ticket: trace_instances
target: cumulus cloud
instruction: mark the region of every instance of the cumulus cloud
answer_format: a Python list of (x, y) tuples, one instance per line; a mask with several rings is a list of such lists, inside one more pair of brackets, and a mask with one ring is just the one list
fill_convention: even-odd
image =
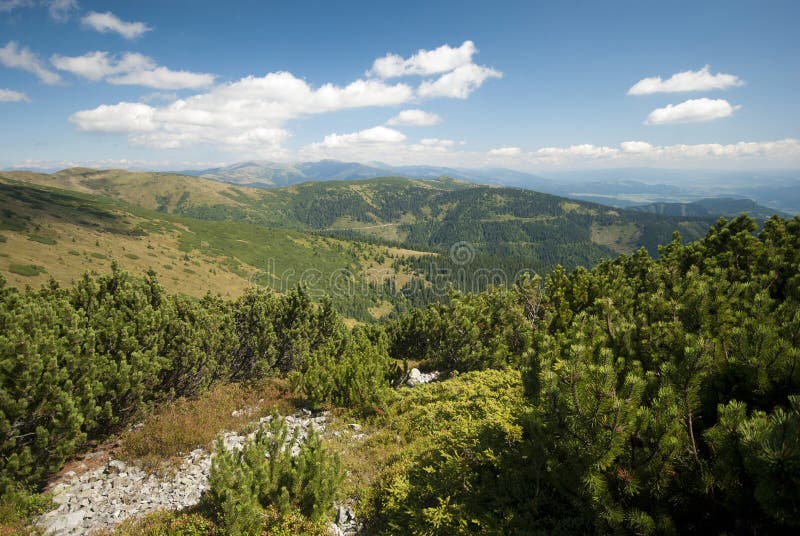
[(522, 149), (518, 147), (502, 147), (500, 148), (496, 148), (488, 151), (489, 156), (517, 156), (522, 153)]
[(57, 68), (94, 81), (105, 79), (109, 83), (119, 85), (136, 85), (159, 89), (197, 89), (210, 86), (214, 81), (214, 75), (203, 73), (195, 73), (187, 71), (176, 71), (157, 65), (153, 59), (137, 53), (126, 53), (121, 58), (117, 58), (104, 51), (94, 51), (81, 56), (67, 57), (57, 55), (51, 56), (51, 63)]
[(453, 48), (448, 45), (443, 45), (433, 50), (420, 49), (417, 53), (406, 59), (396, 54), (390, 54), (375, 60), (372, 69), (367, 74), (383, 78), (389, 78), (413, 75), (430, 75), (443, 73), (451, 71), (461, 66), (471, 63), (472, 57), (477, 51), (473, 41), (465, 41), (459, 48)]
[(50, 17), (55, 20), (61, 22), (67, 21), (78, 8), (78, 4), (77, 0), (50, 0), (47, 4)]
[(441, 117), (436, 114), (417, 109), (408, 109), (402, 111), (397, 115), (392, 118), (386, 123), (391, 126), (430, 126), (438, 124), (442, 121)]
[(29, 102), (30, 100), (28, 96), (25, 93), (8, 89), (0, 89), (0, 102)]
[(134, 39), (151, 30), (149, 26), (142, 22), (127, 22), (122, 20), (112, 13), (108, 12), (103, 13), (91, 11), (81, 19), (83, 25), (101, 33), (107, 33), (112, 32), (118, 34), (126, 39)]
[(55, 55), (51, 56), (51, 63), (58, 69), (95, 81), (102, 80), (108, 76), (130, 71), (152, 68), (153, 64), (152, 60), (140, 54), (134, 53), (127, 53), (121, 59), (116, 59), (107, 52), (95, 51), (79, 56), (67, 56)]
[(709, 64), (697, 71), (689, 70), (674, 74), (664, 81), (660, 76), (645, 78), (633, 85), (628, 91), (628, 95), (644, 95), (656, 93), (685, 92), (698, 91), (721, 90), (743, 85), (744, 81), (735, 75), (722, 73), (711, 74)]
[(621, 143), (620, 147), (623, 153), (634, 154), (645, 154), (653, 151), (653, 147), (650, 143), (641, 141), (627, 141)]
[[(238, 81), (218, 86), (207, 92), (159, 106), (125, 102), (114, 105), (106, 105), (73, 114), (70, 119), (80, 130), (89, 131), (128, 133), (131, 143), (159, 147), (179, 147), (199, 143), (207, 143), (233, 149), (250, 150), (256, 148), (268, 157), (282, 151), (279, 145), (290, 137), (284, 126), (287, 121), (300, 117), (352, 108), (399, 105), (409, 101), (413, 95), (413, 89), (405, 84), (390, 84), (377, 80), (357, 80), (346, 86), (327, 84), (314, 88), (287, 72), (275, 72), (262, 77), (247, 77)], [(384, 130), (368, 129), (362, 136), (378, 135), (397, 131), (381, 126)], [(333, 137), (328, 142), (334, 143), (337, 138)]]
[(77, 112), (70, 117), (70, 121), (77, 125), (80, 130), (96, 132), (115, 133), (125, 133), (152, 132), (157, 130), (157, 124), (154, 118), (157, 110), (147, 104), (123, 102), (115, 105), (101, 105), (94, 109)]
[(704, 122), (731, 116), (740, 106), (734, 106), (724, 99), (714, 99), (703, 98), (688, 100), (676, 105), (670, 104), (665, 107), (653, 110), (643, 124), (654, 125), (674, 123)]
[(477, 49), (472, 41), (466, 41), (457, 49), (445, 44), (433, 50), (420, 50), (409, 58), (404, 58), (396, 54), (389, 54), (376, 60), (368, 75), (385, 79), (396, 77), (442, 75), (437, 78), (423, 81), (416, 92), (423, 98), (437, 97), (466, 98), (486, 80), (490, 78), (500, 78), (502, 73), (492, 68), (473, 63), (472, 57), (477, 53)]
[(502, 78), (502, 73), (494, 69), (473, 64), (468, 64), (457, 68), (433, 81), (423, 81), (418, 88), (418, 94), (422, 97), (445, 97), (465, 99), (475, 90), (481, 86), (486, 79), (493, 78)]
[(405, 141), (406, 137), (402, 132), (383, 126), (375, 127), (347, 134), (332, 134), (325, 136), (324, 140), (316, 145), (321, 148), (333, 148), (383, 144), (393, 144)]
[(378, 160), (400, 164), (419, 164), (421, 160), (439, 163), (458, 163), (458, 157), (465, 153), (451, 150), (458, 144), (455, 140), (439, 138), (424, 138), (415, 143), (407, 143), (406, 134), (384, 126), (379, 126), (347, 134), (332, 134), (325, 136), (322, 141), (309, 144), (299, 149), (296, 156), (301, 159), (312, 160), (327, 158), (362, 161)]
[(46, 84), (56, 84), (60, 82), (61, 78), (58, 74), (47, 69), (37, 55), (26, 47), (20, 47), (18, 43), (10, 40), (4, 48), (0, 48), (0, 62), (7, 67), (14, 68), (29, 72), (38, 77), (40, 81)]
[[(121, 102), (75, 113), (70, 119), (80, 130), (127, 133), (132, 143), (160, 147), (179, 147), (201, 143), (248, 151), (258, 146), (260, 154), (270, 156), (290, 134), (284, 127), (288, 121), (302, 117), (353, 108), (405, 105), (425, 97), (465, 98), (488, 78), (502, 76), (499, 71), (470, 63), (476, 47), (469, 41), (456, 48), (445, 46), (429, 51), (421, 50), (409, 59), (377, 61), (373, 69), (378, 75), (356, 80), (344, 86), (327, 83), (315, 88), (288, 72), (273, 72), (261, 77), (249, 76), (233, 82), (216, 86), (204, 93), (155, 106), (148, 97), (137, 103)], [(113, 84), (136, 84), (161, 89), (192, 88), (210, 84), (213, 75), (170, 71), (142, 55), (129, 53), (117, 58), (105, 52), (93, 52), (73, 58), (54, 56), (51, 61), (60, 68), (92, 80), (104, 80)], [(341, 147), (374, 142), (363, 136), (404, 134), (388, 127), (404, 125), (434, 125), (442, 121), (438, 115), (418, 109), (405, 109), (390, 119), (384, 127), (377, 127), (349, 134), (333, 134), (315, 145), (317, 151), (330, 149), (337, 143)], [(387, 81), (392, 77), (409, 75), (442, 74), (438, 79), (423, 81), (417, 89), (406, 83)], [(443, 145), (415, 144), (420, 147), (440, 151)], [(387, 138), (380, 143), (394, 143)]]

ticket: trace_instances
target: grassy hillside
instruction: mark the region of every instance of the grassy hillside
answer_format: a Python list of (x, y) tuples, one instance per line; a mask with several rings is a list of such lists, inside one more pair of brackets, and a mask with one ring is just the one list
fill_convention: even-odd
[[(357, 181), (332, 181), (308, 183), (268, 190), (227, 184), (184, 175), (73, 168), (50, 175), (25, 172), (0, 173), (3, 177), (105, 196), (149, 209), (208, 220), (233, 220), (268, 226), (320, 231), (349, 237), (358, 236), (416, 246), (439, 247), (466, 240), (486, 254), (539, 258), (574, 265), (620, 253), (628, 253), (643, 246), (655, 254), (657, 244), (669, 241), (674, 230), (681, 230), (687, 240), (701, 236), (712, 222), (708, 216), (689, 214), (685, 216), (659, 215), (620, 210), (597, 204), (571, 200), (527, 190), (476, 185), (452, 179), (420, 180), (390, 177)], [(588, 258), (572, 262), (557, 246), (580, 246)]]
[[(350, 317), (368, 320), (445, 296), (448, 283), (467, 291), (480, 291), (492, 284), (510, 283), (522, 272), (546, 273), (559, 263), (567, 268), (596, 265), (599, 261), (645, 247), (652, 254), (679, 229), (686, 241), (703, 235), (715, 218), (667, 216), (619, 209), (520, 189), (483, 186), (447, 178), (428, 180), (388, 177), (358, 181), (330, 181), (299, 184), (284, 188), (265, 189), (232, 185), (184, 175), (75, 168), (52, 174), (21, 172), (0, 173), (0, 184), (7, 184), (9, 211), (44, 227), (44, 231), (26, 226), (9, 233), (1, 267), (15, 285), (45, 281), (50, 276), (69, 281), (84, 269), (107, 270), (113, 257), (135, 272), (151, 265), (163, 274), (168, 287), (195, 296), (210, 290), (235, 297), (253, 281), (283, 290), (303, 279), (324, 293), (336, 286), (338, 308)], [(81, 211), (66, 206), (93, 206), (95, 221), (86, 220)], [(30, 235), (53, 235), (53, 244), (37, 242)], [(124, 226), (125, 232), (112, 229), (109, 222)], [(25, 204), (26, 195), (37, 199)]]
[(165, 287), (171, 291), (197, 297), (209, 292), (235, 298), (254, 282), (284, 290), (304, 280), (321, 292), (329, 292), (331, 284), (344, 285), (353, 296), (342, 295), (338, 299), (339, 308), (352, 317), (364, 319), (384, 313), (387, 303), (380, 293), (380, 284), (386, 276), (403, 283), (411, 277), (409, 271), (393, 261), (426, 253), (387, 246), (363, 244), (287, 229), (273, 229), (244, 222), (203, 220), (159, 212), (95, 195), (20, 182), (0, 176), (0, 273), (15, 286), (37, 286), (52, 277), (62, 283), (74, 282), (84, 271), (107, 272), (113, 260), (132, 273), (141, 273), (151, 267), (159, 274)]

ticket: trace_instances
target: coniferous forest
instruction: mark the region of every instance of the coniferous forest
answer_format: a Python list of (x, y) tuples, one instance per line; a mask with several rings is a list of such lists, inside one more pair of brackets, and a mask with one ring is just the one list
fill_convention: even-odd
[[(277, 439), (290, 433), (274, 418), (238, 455), (219, 450), (211, 470), (210, 487), (194, 510), (165, 515), (146, 526), (122, 525), (117, 530), (129, 534), (254, 534), (323, 533), (335, 500), (353, 500), (365, 533), (388, 534), (672, 534), (676, 533), (783, 534), (800, 530), (800, 219), (772, 218), (760, 225), (745, 215), (730, 221), (720, 219), (703, 238), (685, 245), (678, 234), (653, 257), (644, 249), (586, 268), (560, 269), (474, 294), (452, 291), (447, 300), (408, 310), (378, 323), (349, 327), (328, 300), (317, 301), (301, 286), (282, 294), (256, 286), (234, 301), (210, 295), (196, 300), (165, 292), (154, 272), (87, 275), (71, 286), (49, 285), (17, 291), (0, 280), (0, 513), (24, 518), (47, 508), (43, 485), (74, 456), (144, 420), (145, 427), (168, 406), (199, 399), (228, 386), (284, 382), (286, 396), (310, 411), (325, 410), (370, 432), (365, 442), (347, 451), (314, 434), (302, 439), (295, 457)], [(400, 388), (412, 366), (443, 373), (438, 381), (412, 389)]]

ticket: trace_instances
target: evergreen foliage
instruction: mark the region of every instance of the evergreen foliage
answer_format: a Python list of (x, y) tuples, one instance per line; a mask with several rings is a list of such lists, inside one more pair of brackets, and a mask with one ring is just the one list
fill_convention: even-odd
[[(260, 428), (253, 439), (245, 443), (241, 450), (229, 450), (224, 447), (222, 440), (218, 442), (209, 477), (209, 490), (206, 500), (208, 506), (215, 511), (226, 533), (233, 536), (261, 534), (269, 506), (276, 507), (281, 517), (297, 511), (313, 522), (320, 522), (331, 509), (342, 477), (338, 457), (327, 452), (316, 432), (309, 428), (308, 437), (298, 437), (299, 427), (290, 434), (284, 420), (274, 412), (269, 424)], [(293, 456), (293, 448), (299, 451)]]
[(382, 329), (373, 327), (358, 327), (342, 339), (331, 339), (308, 356), (305, 366), (292, 377), (296, 390), (304, 395), (311, 405), (318, 408), (327, 405), (365, 409), (379, 405), (386, 397), (390, 382), (397, 373), (397, 367), (393, 365), (388, 355), (388, 340)]
[[(497, 289), (475, 296), (451, 295), (448, 303), (410, 312), (388, 326), (393, 357), (421, 356), (440, 366), (463, 370), (522, 364), (528, 406), (519, 417), (529, 439), (520, 450), (519, 472), (526, 472), (538, 492), (516, 498), (519, 509), (531, 504), (541, 513), (536, 523), (547, 532), (574, 531), (576, 526), (591, 527), (597, 532), (672, 533), (676, 532), (777, 533), (798, 528), (798, 396), (800, 382), (800, 220), (770, 219), (759, 232), (754, 221), (742, 216), (732, 221), (720, 220), (703, 240), (684, 246), (677, 235), (655, 261), (645, 250), (602, 263), (592, 270), (554, 270), (546, 279), (524, 278), (512, 290)], [(467, 521), (486, 512), (480, 506), (449, 515), (466, 523), (459, 531), (482, 532)], [(569, 522), (548, 516), (547, 511), (572, 511)], [(428, 477), (433, 481), (448, 475), (435, 465)], [(496, 533), (512, 531), (512, 526), (500, 524)]]
[(37, 486), (43, 478), (55, 471), (89, 439), (103, 438), (152, 406), (182, 396), (195, 396), (214, 382), (256, 379), (265, 375), (281, 373), (301, 367), (307, 354), (345, 330), (329, 302), (317, 307), (303, 288), (297, 288), (285, 295), (255, 288), (233, 303), (209, 295), (197, 302), (165, 293), (151, 270), (142, 280), (131, 277), (114, 266), (110, 274), (96, 277), (86, 275), (72, 288), (62, 289), (54, 282), (42, 289), (19, 292), (6, 286), (0, 277), (0, 455), (0, 496), (13, 488)]

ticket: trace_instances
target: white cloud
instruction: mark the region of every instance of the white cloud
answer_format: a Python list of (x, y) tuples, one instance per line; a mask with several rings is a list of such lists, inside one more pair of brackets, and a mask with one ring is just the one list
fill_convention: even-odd
[(445, 97), (465, 99), (475, 90), (481, 86), (487, 78), (502, 78), (502, 73), (494, 69), (473, 64), (468, 64), (457, 68), (433, 81), (423, 81), (418, 88), (418, 94), (422, 97)]
[(65, 22), (70, 18), (73, 12), (77, 11), (78, 7), (78, 3), (77, 0), (50, 0), (48, 3), (48, 11), (51, 18), (60, 22)]
[(60, 82), (61, 78), (58, 74), (47, 69), (35, 53), (26, 47), (20, 48), (17, 42), (9, 41), (6, 46), (0, 49), (0, 62), (7, 67), (23, 70), (31, 73), (37, 76), (39, 80), (46, 84), (56, 84)]
[(655, 148), (656, 154), (669, 159), (678, 159), (689, 158), (700, 159), (704, 158), (719, 159), (766, 158), (800, 158), (800, 142), (795, 139), (788, 138), (783, 140), (760, 142), (740, 142), (729, 144), (719, 144), (715, 143), (690, 145), (682, 144)]
[(165, 90), (170, 89), (197, 89), (207, 87), (214, 83), (215, 76), (207, 73), (195, 73), (187, 71), (174, 71), (165, 67), (159, 66), (147, 69), (130, 71), (120, 75), (108, 78), (107, 82), (117, 85), (136, 85)]
[(446, 153), (457, 144), (455, 141), (450, 139), (432, 138), (423, 138), (416, 144), (411, 145), (407, 148), (411, 151), (419, 153)]
[(402, 132), (383, 126), (375, 127), (347, 134), (332, 134), (325, 136), (324, 140), (317, 145), (322, 148), (334, 148), (381, 144), (393, 144), (405, 141), (406, 137)]
[(25, 93), (8, 89), (0, 89), (0, 102), (29, 102), (30, 100), (28, 96)]
[(376, 160), (398, 165), (422, 164), (465, 167), (477, 167), (496, 166), (498, 162), (513, 168), (523, 170), (595, 168), (652, 165), (667, 165), (671, 167), (700, 166), (742, 166), (741, 161), (754, 165), (797, 165), (800, 161), (800, 142), (795, 139), (742, 142), (727, 144), (683, 144), (658, 146), (641, 140), (625, 141), (616, 146), (582, 144), (560, 147), (545, 147), (529, 151), (522, 149), (502, 154), (462, 150), (456, 141), (431, 138), (410, 145), (402, 136), (370, 136), (370, 141), (365, 140), (365, 134), (353, 133), (353, 135), (334, 135), (326, 137), (324, 141), (307, 145), (298, 150), (293, 158), (303, 160), (330, 158), (351, 161), (368, 162)]
[(619, 153), (619, 149), (602, 146), (597, 146), (590, 144), (581, 144), (565, 147), (547, 147), (539, 149), (534, 153), (534, 157), (545, 159), (570, 159), (574, 158), (583, 159), (599, 159), (613, 157)]
[(711, 74), (709, 64), (698, 71), (689, 70), (674, 74), (664, 81), (660, 76), (645, 78), (639, 81), (628, 90), (628, 95), (644, 95), (656, 93), (683, 92), (698, 91), (721, 90), (743, 85), (744, 81), (735, 75), (722, 73)]
[(112, 133), (127, 133), (150, 132), (157, 130), (157, 124), (154, 119), (156, 109), (145, 104), (124, 102), (116, 105), (102, 105), (94, 109), (77, 112), (70, 117), (70, 121), (77, 125), (80, 130), (86, 131)]
[(433, 50), (420, 49), (417, 53), (406, 59), (396, 54), (389, 54), (376, 60), (368, 74), (382, 79), (417, 75), (421, 76), (440, 75), (436, 80), (426, 80), (421, 83), (417, 91), (418, 95), (423, 98), (437, 97), (466, 98), (488, 78), (501, 78), (503, 73), (491, 68), (473, 63), (472, 57), (477, 53), (477, 49), (472, 41), (466, 41), (457, 49), (445, 44)]
[(430, 75), (448, 72), (472, 62), (472, 56), (478, 51), (472, 41), (465, 41), (459, 48), (453, 48), (448, 45), (443, 45), (433, 50), (427, 50), (421, 49), (407, 60), (396, 54), (389, 54), (374, 61), (372, 69), (367, 73), (382, 78), (389, 78), (413, 75)]
[(704, 122), (731, 116), (741, 106), (733, 106), (725, 99), (714, 99), (703, 98), (688, 100), (676, 105), (670, 104), (665, 107), (653, 110), (643, 124), (650, 125), (666, 124), (673, 123)]
[(709, 143), (705, 144), (683, 144), (656, 146), (644, 141), (627, 141), (620, 143), (619, 147), (585, 144), (566, 147), (546, 147), (526, 154), (526, 163), (533, 166), (540, 165), (570, 167), (590, 163), (595, 166), (604, 161), (610, 161), (617, 165), (665, 162), (675, 162), (683, 164), (687, 161), (715, 161), (749, 159), (796, 160), (800, 159), (800, 143), (797, 139), (789, 139), (759, 142), (740, 142), (728, 144)]
[[(455, 49), (445, 46), (432, 51), (420, 51), (394, 71), (379, 62), (377, 69), (384, 73), (438, 73), (448, 70), (438, 80), (422, 82), (417, 93), (409, 84), (387, 82), (386, 77), (358, 79), (342, 87), (328, 83), (315, 88), (288, 72), (273, 72), (261, 77), (249, 76), (233, 82), (216, 86), (204, 93), (160, 105), (124, 102), (75, 113), (70, 119), (80, 130), (127, 133), (131, 143), (160, 147), (180, 147), (201, 143), (252, 154), (255, 149), (261, 157), (284, 152), (279, 145), (291, 135), (284, 127), (288, 121), (310, 115), (355, 108), (405, 105), (422, 96), (438, 96), (465, 98), (488, 78), (502, 76), (497, 70), (469, 63), (476, 49), (470, 41)], [(105, 80), (110, 83), (146, 85), (158, 89), (175, 89), (205, 85), (212, 80), (211, 75), (172, 71), (155, 65), (149, 57), (129, 53), (118, 59), (104, 52), (93, 52), (76, 58), (53, 57), (53, 63), (64, 69), (94, 80)], [(315, 150), (329, 149), (337, 143), (341, 147), (374, 142), (393, 143), (403, 134), (384, 125), (350, 134), (333, 134), (317, 144)], [(442, 120), (438, 115), (418, 109), (407, 109), (389, 120), (387, 126), (437, 124)], [(372, 140), (366, 136), (392, 135), (395, 139)], [(417, 144), (432, 150), (435, 146)], [(435, 145), (439, 152), (443, 145)]]
[[(180, 147), (193, 144), (204, 143), (242, 151), (257, 151), (265, 157), (284, 153), (280, 146), (290, 135), (283, 127), (287, 121), (304, 116), (352, 108), (400, 105), (413, 98), (413, 90), (405, 84), (390, 85), (378, 80), (357, 80), (344, 87), (328, 84), (315, 88), (287, 72), (277, 72), (261, 77), (246, 77), (236, 82), (220, 85), (205, 93), (174, 101), (161, 106), (125, 102), (75, 113), (70, 119), (81, 130), (90, 131), (128, 133), (131, 143), (160, 147)], [(380, 126), (385, 131), (370, 129), (365, 136), (397, 131)]]
[(152, 68), (154, 65), (151, 59), (137, 53), (128, 53), (118, 60), (105, 51), (94, 51), (83, 55), (70, 57), (55, 55), (51, 56), (51, 63), (58, 69), (95, 81), (101, 80), (111, 75), (138, 70)]
[(321, 142), (311, 143), (299, 149), (295, 157), (306, 160), (313, 160), (329, 158), (367, 162), (373, 160), (409, 164), (419, 164), (422, 160), (440, 163), (462, 153), (450, 150), (458, 143), (454, 140), (437, 138), (424, 138), (413, 144), (406, 143), (407, 137), (402, 132), (383, 126), (379, 126), (347, 134), (332, 134), (325, 136)]
[(214, 75), (203, 73), (196, 73), (185, 71), (174, 71), (156, 64), (154, 60), (146, 56), (136, 53), (127, 53), (118, 59), (106, 52), (100, 51), (94, 51), (81, 56), (69, 57), (54, 55), (51, 59), (51, 63), (60, 70), (67, 71), (94, 81), (105, 79), (106, 82), (117, 85), (137, 85), (159, 89), (197, 89), (210, 86), (214, 81)]
[(494, 149), (488, 151), (489, 156), (517, 156), (522, 153), (522, 149), (518, 147), (503, 147)]
[(442, 121), (441, 117), (436, 114), (417, 109), (410, 109), (402, 111), (397, 115), (392, 118), (386, 123), (391, 126), (399, 126), (403, 125), (408, 126), (430, 126), (438, 124)]
[(651, 152), (654, 148), (650, 143), (641, 141), (627, 141), (620, 144), (622, 152), (632, 154), (643, 154)]
[(120, 19), (111, 12), (101, 13), (92, 11), (86, 15), (81, 19), (83, 25), (102, 33), (114, 32), (129, 40), (134, 39), (151, 30), (149, 26), (142, 22), (127, 22)]

